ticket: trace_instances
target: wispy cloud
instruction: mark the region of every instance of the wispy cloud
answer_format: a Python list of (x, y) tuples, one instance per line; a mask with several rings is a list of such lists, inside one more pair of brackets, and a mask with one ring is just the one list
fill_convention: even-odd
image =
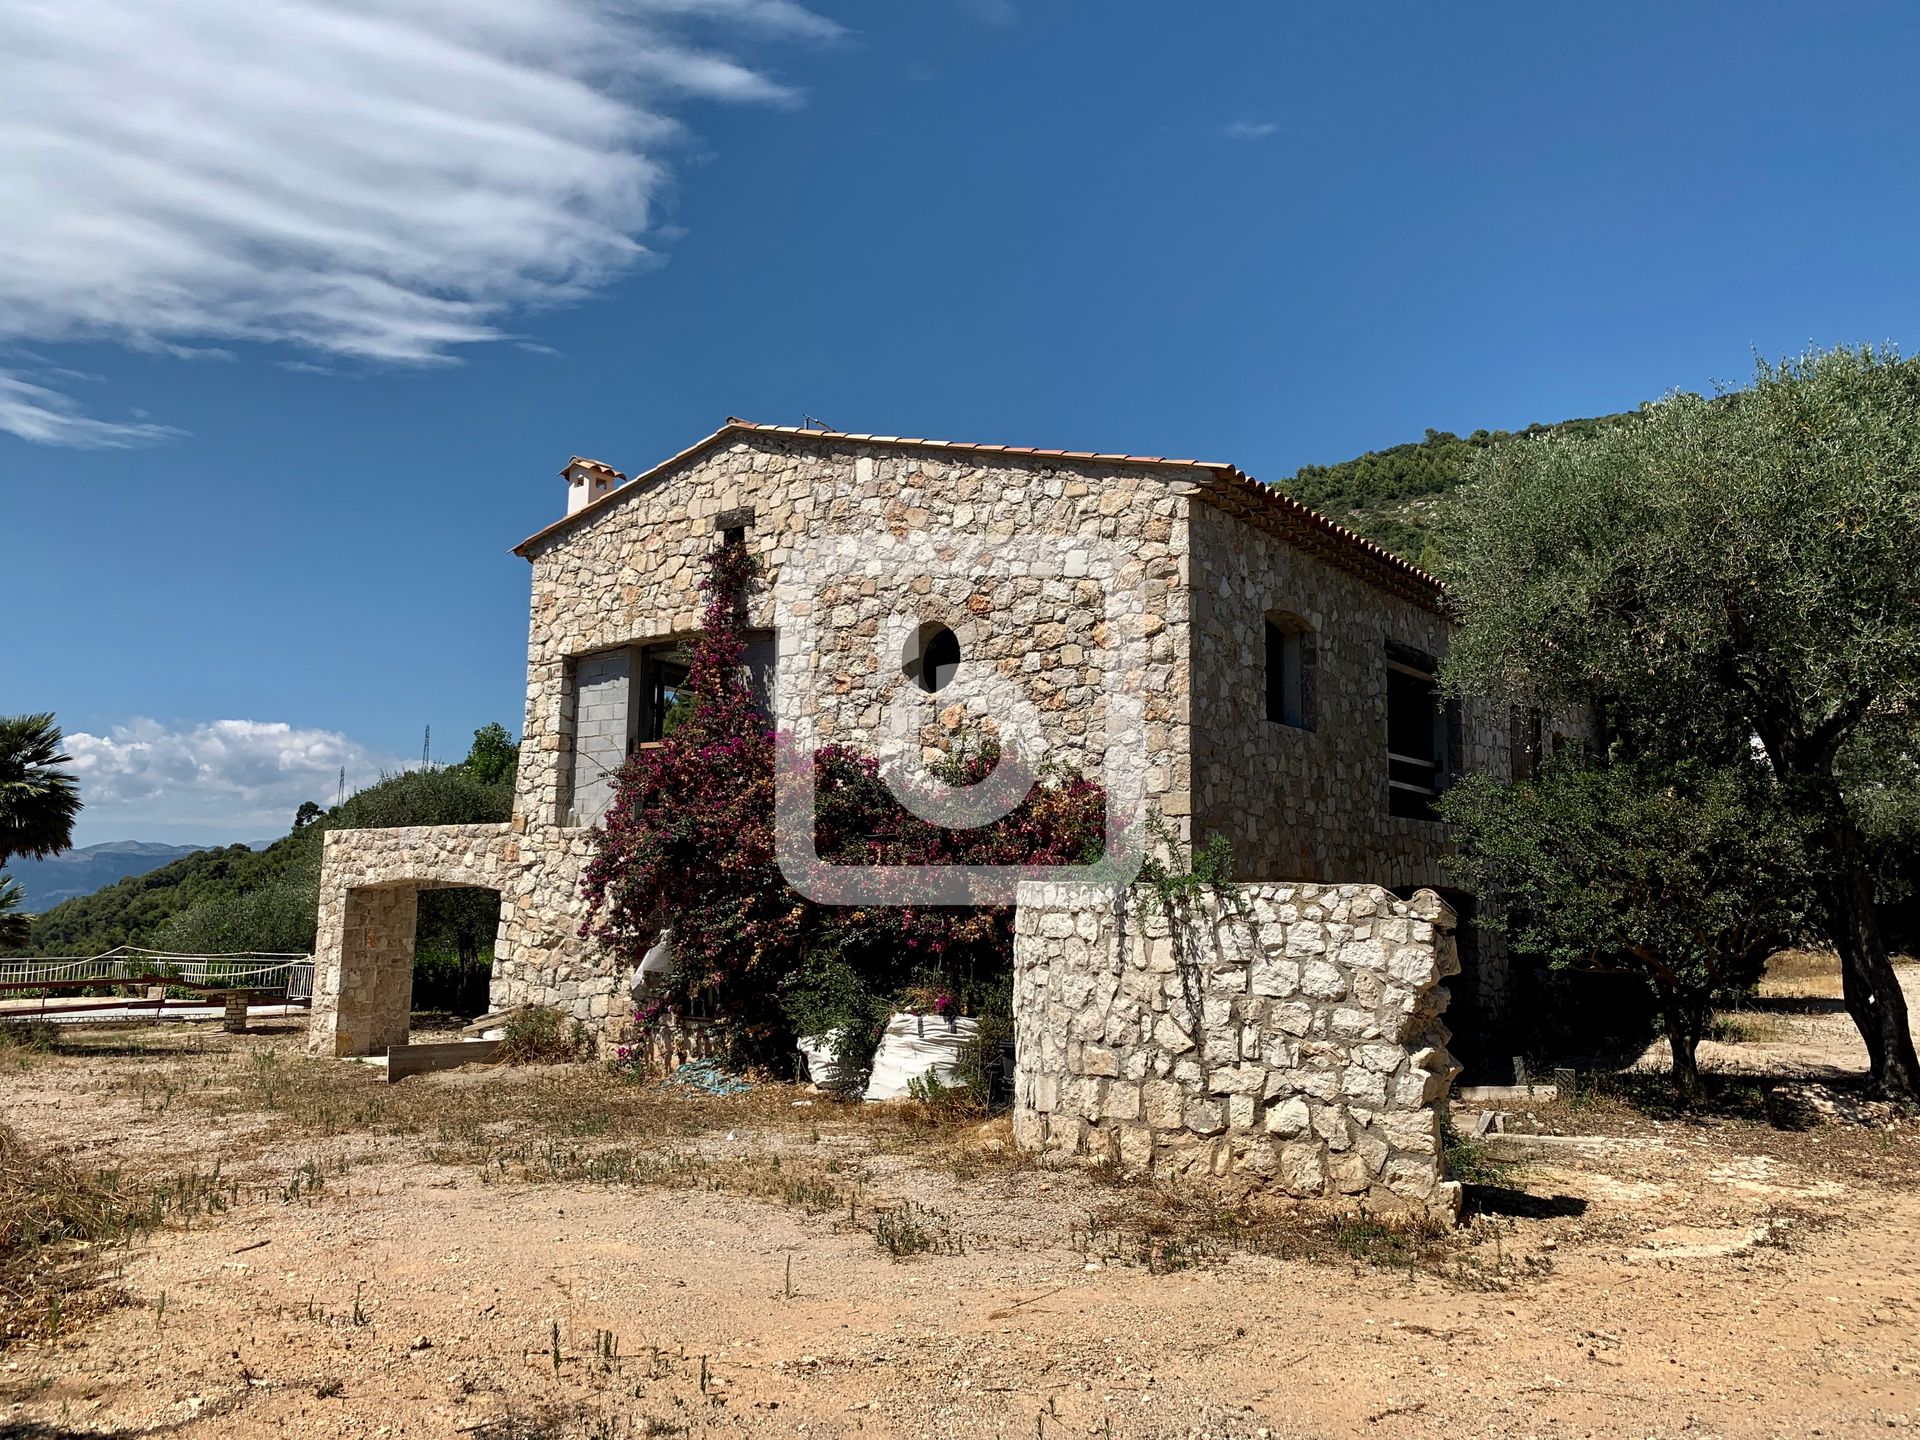
[(1221, 134), (1227, 139), (1243, 141), (1254, 141), (1268, 138), (1278, 133), (1282, 128), (1278, 122), (1262, 121), (1236, 120), (1222, 127)]
[(64, 738), (80, 787), (87, 830), (101, 839), (140, 838), (188, 829), (231, 836), (256, 837), (285, 831), (302, 800), (332, 804), (344, 766), (350, 791), (402, 766), (400, 760), (375, 754), (339, 732), (252, 720), (219, 720), (187, 728), (173, 728), (139, 717), (103, 736), (72, 731)]
[(88, 417), (72, 397), (10, 370), (0, 369), (0, 430), (40, 443), (70, 447), (99, 449), (128, 448), (176, 436), (183, 433), (173, 427), (136, 420), (119, 422)]
[[(742, 55), (761, 42), (831, 41), (839, 27), (792, 0), (168, 0), (23, 0), (0, 9), (0, 197), (0, 341), (110, 341), (158, 354), (203, 353), (218, 343), (261, 342), (372, 362), (445, 363), (463, 346), (505, 338), (512, 314), (579, 299), (648, 255), (644, 239), (691, 101), (792, 105), (799, 93)], [(0, 429), (50, 444), (131, 445), (166, 437), (167, 427), (87, 417), (45, 372), (10, 362), (0, 367)]]
[(961, 12), (972, 19), (985, 24), (1005, 27), (1018, 24), (1019, 14), (1013, 0), (959, 0)]

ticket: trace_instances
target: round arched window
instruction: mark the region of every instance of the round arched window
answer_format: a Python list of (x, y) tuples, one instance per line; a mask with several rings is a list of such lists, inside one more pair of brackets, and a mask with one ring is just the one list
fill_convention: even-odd
[(903, 673), (924, 691), (936, 693), (952, 681), (961, 661), (961, 652), (958, 638), (950, 628), (937, 622), (928, 622), (918, 627), (909, 642), (903, 664)]

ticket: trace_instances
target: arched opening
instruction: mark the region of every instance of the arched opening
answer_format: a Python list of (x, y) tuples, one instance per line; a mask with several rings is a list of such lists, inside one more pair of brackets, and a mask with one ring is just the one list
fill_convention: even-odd
[(938, 692), (951, 682), (962, 660), (959, 639), (950, 628), (936, 620), (920, 624), (910, 638), (903, 659), (902, 672), (922, 690), (931, 693)]

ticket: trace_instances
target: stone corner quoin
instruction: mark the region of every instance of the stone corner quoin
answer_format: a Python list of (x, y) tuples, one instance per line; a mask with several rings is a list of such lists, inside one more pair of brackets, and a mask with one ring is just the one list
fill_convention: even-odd
[(1027, 1150), (1106, 1162), (1132, 1174), (1255, 1178), (1293, 1196), (1355, 1200), (1450, 1218), (1458, 1213), (1462, 1188), (1442, 1174), (1440, 1110), (1458, 1068), (1447, 1049), (1445, 977), (1458, 973), (1452, 910), (1430, 890), (1403, 901), (1375, 885), (1237, 884), (1168, 913), (1149, 889), (1035, 882), (1019, 889), (1015, 939), (1016, 1141)]

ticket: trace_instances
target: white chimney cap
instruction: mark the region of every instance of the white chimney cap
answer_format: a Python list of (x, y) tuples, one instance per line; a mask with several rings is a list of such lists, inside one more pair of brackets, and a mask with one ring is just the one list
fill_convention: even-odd
[(608, 494), (628, 477), (598, 460), (575, 456), (560, 473), (569, 485), (567, 514), (571, 515)]

